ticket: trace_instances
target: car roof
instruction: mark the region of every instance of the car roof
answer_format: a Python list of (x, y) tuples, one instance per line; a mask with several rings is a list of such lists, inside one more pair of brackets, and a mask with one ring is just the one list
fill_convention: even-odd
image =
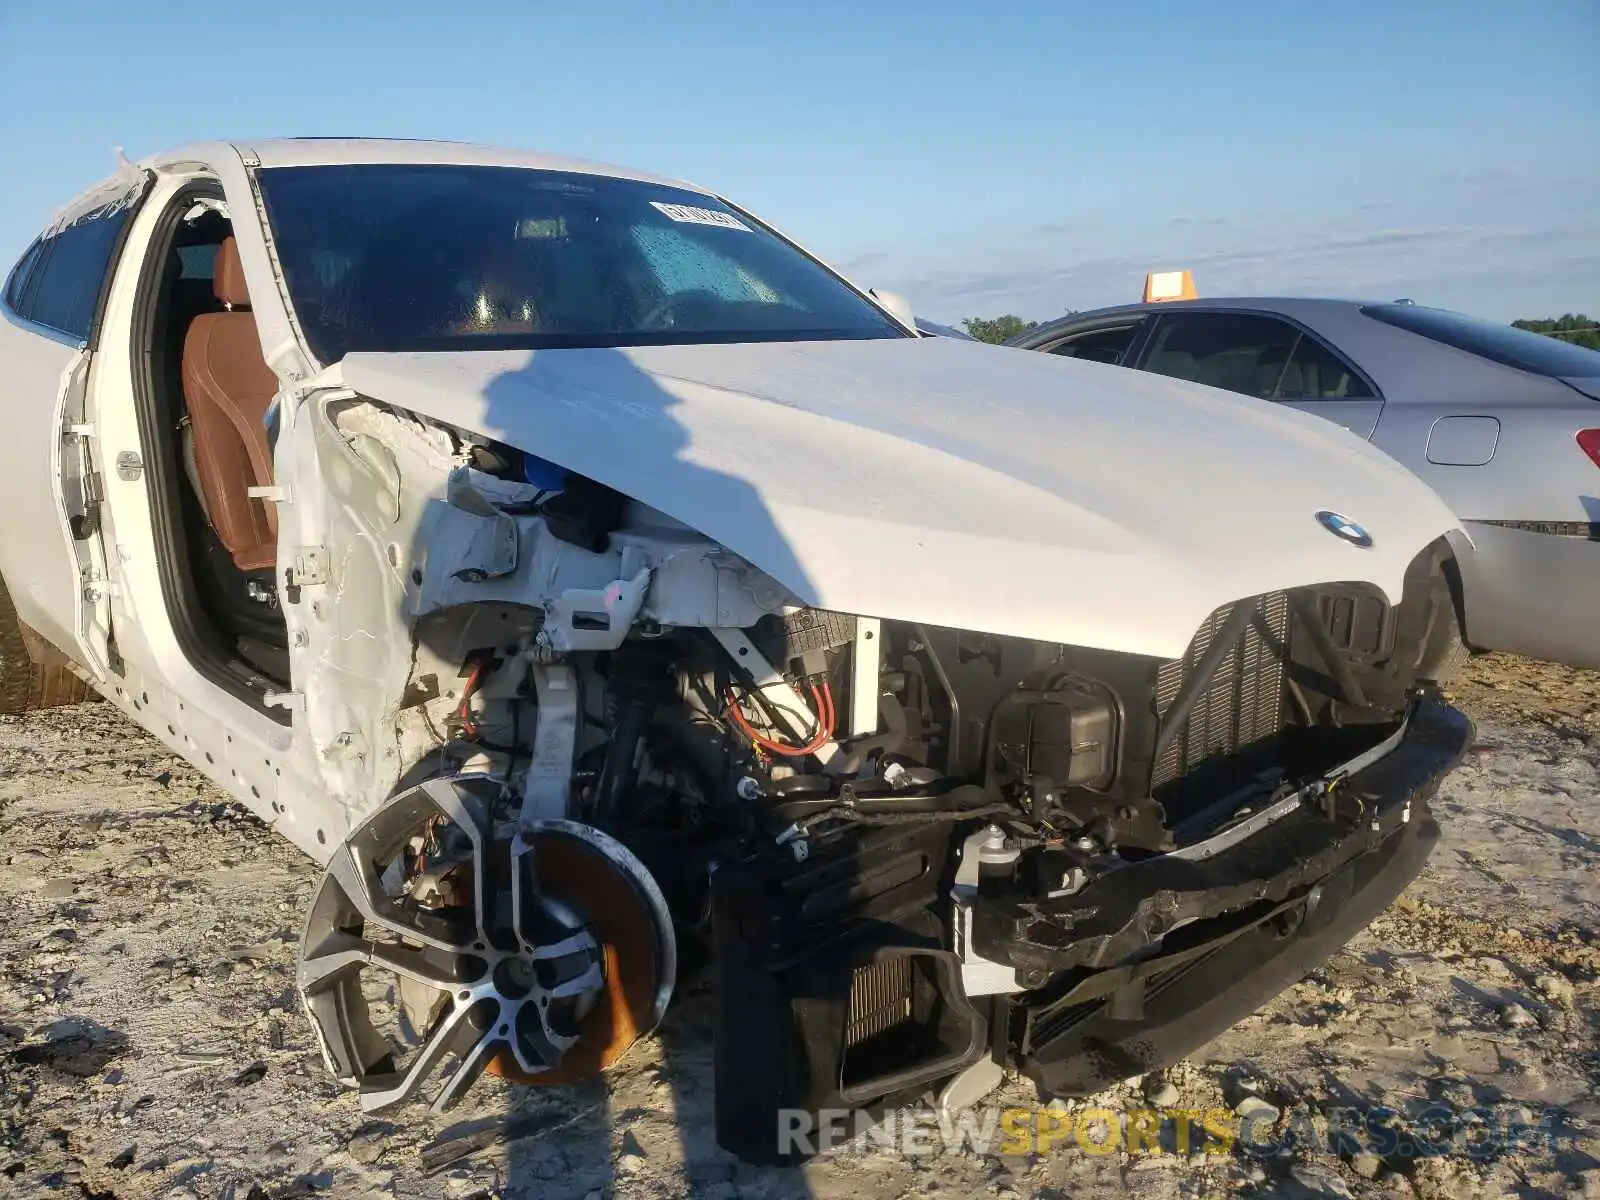
[(713, 195), (709, 189), (684, 181), (616, 165), (534, 151), (460, 142), (389, 138), (303, 137), (221, 141), (195, 144), (164, 151), (148, 158), (143, 165), (158, 168), (189, 162), (214, 162), (219, 152), (236, 152), (248, 165), (266, 168), (297, 166), (319, 166), (399, 164), (492, 166), (572, 172), (661, 184)]
[[(1074, 313), (1038, 326), (1010, 340), (1007, 345), (1035, 350), (1088, 325), (1167, 310), (1252, 312), (1275, 316), (1299, 324), (1355, 363), (1388, 402), (1424, 403), (1450, 399), (1453, 403), (1470, 404), (1475, 397), (1488, 406), (1506, 403), (1506, 395), (1533, 396), (1526, 373), (1465, 349), (1368, 315), (1367, 309), (1375, 305), (1384, 308), (1412, 301), (1367, 301), (1345, 298), (1311, 297), (1221, 297), (1129, 304)], [(1508, 372), (1518, 375), (1516, 386), (1508, 387)], [(1417, 311), (1444, 311), (1418, 304)]]
[(1198, 299), (1132, 303), (1076, 312), (1044, 323), (1030, 332), (1034, 334), (1100, 318), (1160, 311), (1226, 309), (1272, 312), (1309, 319), (1336, 310), (1358, 309), (1366, 305), (1386, 302), (1344, 298), (1295, 297), (1203, 297)]

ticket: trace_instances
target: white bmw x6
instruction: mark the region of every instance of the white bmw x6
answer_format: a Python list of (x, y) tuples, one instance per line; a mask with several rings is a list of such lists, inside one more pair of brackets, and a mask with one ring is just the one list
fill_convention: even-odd
[(620, 169), (475, 146), (379, 141), (288, 140), (189, 146), (130, 165), (62, 210), (7, 275), (0, 328), (0, 698), (13, 711), (99, 692), (326, 868), (306, 921), (297, 983), (331, 1069), (373, 1109), (451, 1105), (484, 1069), (539, 1085), (601, 1072), (653, 1028), (692, 965), (711, 974), (719, 1141), (750, 1160), (781, 1160), (780, 1111), (864, 1108), (932, 1090), (948, 1108), (973, 1102), (1013, 1068), (1059, 1094), (1086, 1091), (1185, 1055), (1335, 951), (1414, 877), (1438, 836), (1427, 801), (1471, 734), (1432, 684), (1452, 601), (1442, 572), (1464, 535), (1440, 499), (1382, 454), (1329, 423), (1154, 375), (918, 334), (903, 306), (854, 285), (747, 211), (703, 188)]

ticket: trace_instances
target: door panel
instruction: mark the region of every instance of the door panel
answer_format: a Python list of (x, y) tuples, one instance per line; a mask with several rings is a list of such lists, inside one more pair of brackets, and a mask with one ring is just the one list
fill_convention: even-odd
[(13, 320), (0, 320), (0, 407), (6, 427), (0, 441), (0, 480), (4, 481), (3, 501), (0, 505), (0, 567), (20, 619), (47, 640), (89, 667), (79, 643), (82, 596), (77, 555), (70, 533), (61, 484), (63, 455), (68, 448), (61, 437), (70, 382), (82, 379), (88, 355), (66, 339), (24, 327)]
[(107, 673), (111, 591), (99, 529), (103, 484), (96, 461), (94, 414), (88, 410), (87, 393), (90, 364), (113, 264), (120, 254), (128, 223), (150, 187), (149, 173), (126, 165), (118, 174), (79, 196), (40, 236), (7, 283), (0, 312), (0, 408), (6, 422), (0, 441), (0, 566), (20, 619), (103, 681)]
[(1370, 439), (1377, 427), (1384, 403), (1378, 399), (1362, 400), (1315, 399), (1311, 400), (1289, 400), (1279, 401), (1284, 405), (1330, 421), (1342, 426), (1363, 439)]

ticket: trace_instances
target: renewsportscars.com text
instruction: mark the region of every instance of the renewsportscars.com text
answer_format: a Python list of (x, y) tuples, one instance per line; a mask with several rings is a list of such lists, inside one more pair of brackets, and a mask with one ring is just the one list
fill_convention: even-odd
[(866, 1114), (850, 1110), (780, 1110), (776, 1132), (779, 1154), (891, 1153), (910, 1157), (961, 1152), (1007, 1155), (1060, 1153), (1154, 1155), (1274, 1155), (1286, 1149), (1334, 1155), (1369, 1153), (1385, 1158), (1466, 1157), (1486, 1160), (1506, 1154), (1552, 1153), (1564, 1134), (1553, 1116), (1537, 1117), (1518, 1105), (1461, 1109), (1441, 1104), (1425, 1104), (1404, 1112), (1391, 1108), (1294, 1108), (1273, 1122), (1243, 1117), (1228, 1108), (1088, 1108), (1076, 1110), (985, 1107), (948, 1115), (925, 1109), (892, 1112), (877, 1124)]

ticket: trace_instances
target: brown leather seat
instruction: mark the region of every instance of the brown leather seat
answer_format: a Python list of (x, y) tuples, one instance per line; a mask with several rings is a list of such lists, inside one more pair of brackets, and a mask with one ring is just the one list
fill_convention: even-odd
[(251, 572), (271, 569), (276, 563), (276, 514), (271, 504), (248, 496), (248, 488), (273, 484), (272, 454), (263, 417), (280, 383), (263, 358), (257, 328), (252, 315), (236, 242), (230, 236), (217, 250), (213, 291), (229, 311), (195, 317), (186, 334), (182, 362), (183, 391), (191, 426), (195, 470), (205, 511), (218, 537), (241, 571)]

